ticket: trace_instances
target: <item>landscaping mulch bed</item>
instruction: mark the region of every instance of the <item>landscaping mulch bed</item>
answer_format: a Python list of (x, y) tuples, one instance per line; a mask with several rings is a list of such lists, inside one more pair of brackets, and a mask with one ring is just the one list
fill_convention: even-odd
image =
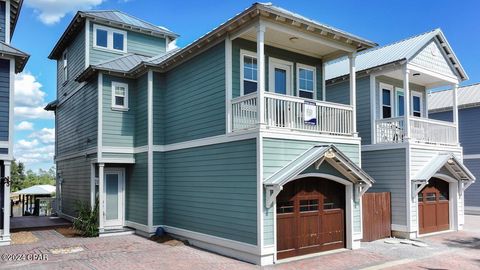
[(165, 235), (160, 236), (156, 236), (154, 235), (149, 239), (158, 243), (163, 244), (170, 246), (183, 246), (189, 243), (185, 242), (175, 239), (169, 235), (165, 234)]
[(55, 229), (57, 232), (68, 238), (81, 237), (82, 237), (81, 232), (77, 230), (72, 227), (66, 227), (62, 228), (59, 228)]

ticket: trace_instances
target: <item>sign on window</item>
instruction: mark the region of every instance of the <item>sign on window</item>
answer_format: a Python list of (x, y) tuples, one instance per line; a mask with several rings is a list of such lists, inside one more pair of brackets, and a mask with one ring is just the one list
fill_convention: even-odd
[(317, 115), (316, 104), (312, 102), (305, 101), (304, 104), (304, 123), (310, 125), (317, 125)]

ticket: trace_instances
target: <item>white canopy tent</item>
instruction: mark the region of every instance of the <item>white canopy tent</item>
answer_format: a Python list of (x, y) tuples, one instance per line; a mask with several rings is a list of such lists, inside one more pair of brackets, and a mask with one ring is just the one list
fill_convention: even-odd
[(52, 185), (35, 185), (28, 188), (23, 189), (19, 191), (12, 193), (12, 195), (51, 195), (56, 192), (56, 187)]

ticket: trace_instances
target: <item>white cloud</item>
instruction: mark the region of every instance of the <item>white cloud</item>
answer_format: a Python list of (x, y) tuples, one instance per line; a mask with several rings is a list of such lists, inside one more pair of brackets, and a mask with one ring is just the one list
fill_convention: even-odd
[(46, 94), (42, 89), (42, 84), (38, 82), (35, 76), (27, 72), (16, 75), (15, 80), (15, 106), (14, 111), (16, 119), (22, 120), (25, 119), (53, 119), (54, 117), (53, 112), (48, 112), (43, 109), (46, 104), (45, 100)]
[(22, 139), (18, 141), (16, 145), (16, 148), (20, 150), (31, 150), (37, 147), (39, 144), (38, 140), (36, 139), (30, 141)]
[[(37, 166), (43, 163), (52, 164), (49, 166), (53, 166), (52, 161), (53, 163), (54, 151), (54, 145), (47, 145), (39, 147), (28, 148), (24, 149), (18, 147), (19, 141), (15, 150), (15, 157), (18, 161), (26, 164), (28, 168), (32, 166)], [(44, 168), (48, 170), (48, 167)]]
[(16, 130), (19, 131), (24, 131), (33, 130), (34, 128), (34, 124), (31, 122), (27, 121), (23, 121), (21, 122), (17, 125), (15, 127)]
[(53, 144), (55, 141), (55, 129), (53, 128), (44, 128), (39, 131), (36, 131), (32, 133), (29, 137), (30, 138), (37, 139), (44, 144)]
[(52, 25), (59, 22), (66, 14), (80, 10), (90, 9), (101, 4), (104, 0), (26, 0), (25, 2), (26, 6), (33, 8), (38, 14), (40, 21), (48, 25)]

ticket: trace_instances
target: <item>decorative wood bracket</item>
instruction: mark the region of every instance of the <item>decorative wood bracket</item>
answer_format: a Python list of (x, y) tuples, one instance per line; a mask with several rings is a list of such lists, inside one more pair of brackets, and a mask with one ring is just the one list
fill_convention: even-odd
[(6, 177), (1, 177), (0, 180), (0, 185), (10, 186), (11, 182), (10, 178), (8, 176)]
[(369, 188), (370, 186), (364, 183), (356, 183), (354, 187), (354, 200), (357, 201), (358, 201)]
[(281, 191), (284, 188), (281, 186), (276, 185), (274, 186), (266, 186), (266, 207), (268, 208), (272, 207), (272, 206), (275, 201), (277, 196)]
[(476, 181), (470, 181), (460, 180), (462, 181), (458, 181), (459, 188), (458, 186), (459, 191), (459, 195), (462, 196), (463, 196), (464, 192), (469, 186), (475, 182)]
[(421, 190), (427, 185), (428, 185), (428, 181), (424, 180), (420, 180), (418, 181), (413, 181), (412, 185), (413, 185), (411, 197), (412, 197), (413, 200)]

